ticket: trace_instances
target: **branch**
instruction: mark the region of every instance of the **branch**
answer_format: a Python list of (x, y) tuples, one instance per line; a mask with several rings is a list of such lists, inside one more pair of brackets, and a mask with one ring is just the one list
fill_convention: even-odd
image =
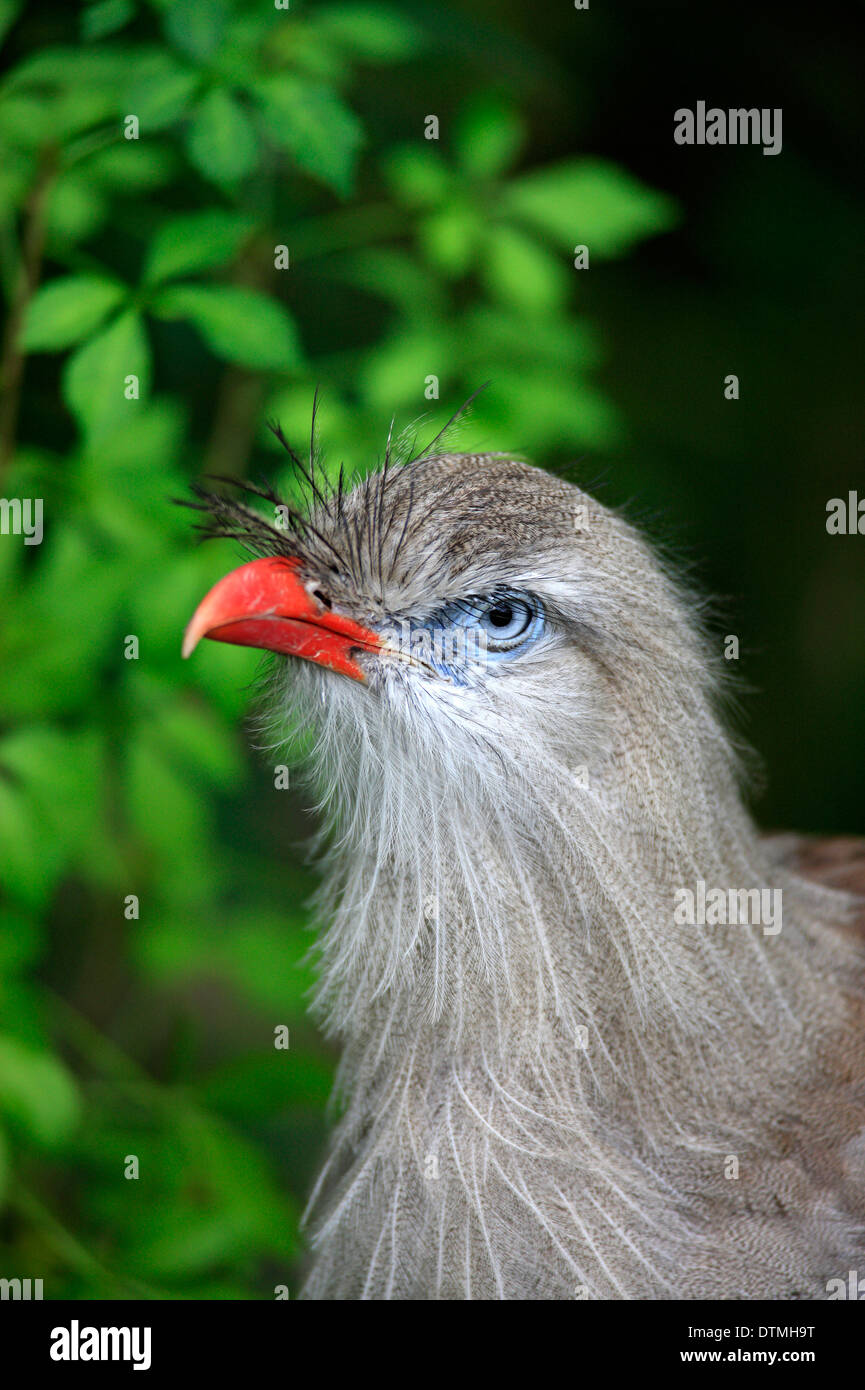
[(45, 240), (45, 222), (48, 197), (57, 172), (58, 162), (54, 148), (43, 151), (35, 181), (26, 203), (24, 229), (17, 283), (12, 298), (0, 352), (0, 476), (10, 463), (14, 453), (24, 367), (24, 355), (19, 346), (19, 338), (28, 306), (38, 286)]

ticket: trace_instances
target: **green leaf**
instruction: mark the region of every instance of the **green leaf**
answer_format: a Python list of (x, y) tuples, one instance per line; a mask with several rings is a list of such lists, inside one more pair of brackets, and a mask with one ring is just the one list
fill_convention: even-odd
[(165, 11), (163, 22), (166, 35), (174, 45), (190, 56), (201, 61), (208, 59), (214, 54), (223, 38), (230, 10), (226, 0), (173, 0)]
[(201, 873), (200, 854), (209, 832), (208, 807), (186, 775), (180, 775), (158, 740), (144, 726), (136, 729), (127, 750), (124, 784), (127, 814), (130, 822), (145, 843), (170, 860), (188, 856), (188, 862), (196, 864), (196, 872)]
[(180, 285), (163, 290), (154, 303), (154, 312), (168, 319), (182, 318), (191, 320), (215, 355), (253, 369), (285, 370), (300, 364), (301, 352), (293, 321), (279, 303), (256, 291), (229, 286)]
[(70, 1074), (60, 1061), (49, 1053), (36, 1050), (9, 1036), (0, 1036), (0, 1111), (37, 1143), (46, 1147), (53, 1147), (63, 1140), (78, 1120), (80, 1107), (77, 1089)]
[(398, 146), (385, 156), (384, 165), (388, 181), (399, 200), (409, 206), (437, 207), (451, 190), (454, 182), (453, 175), (439, 154), (434, 150), (423, 145)]
[(283, 1051), (270, 1047), (267, 1051), (234, 1058), (212, 1071), (198, 1086), (198, 1093), (207, 1106), (232, 1119), (248, 1122), (250, 1118), (268, 1117), (285, 1110), (286, 1106), (309, 1106), (323, 1112), (333, 1087), (333, 1064), (295, 1045), (293, 1035), (290, 1049)]
[(269, 1009), (291, 1008), (298, 1017), (304, 1013), (316, 977), (309, 963), (309, 935), (303, 930), (290, 930), (287, 922), (278, 918), (258, 920), (250, 913), (248, 922), (240, 915), (232, 924), (232, 940), (224, 939), (221, 949), (214, 952), (226, 967), (226, 976), (248, 991), (250, 997), (259, 1000)]
[(472, 265), (483, 242), (484, 232), (484, 222), (480, 210), (469, 203), (461, 200), (454, 200), (427, 216), (420, 225), (420, 239), (428, 258), (446, 274), (455, 277), (465, 274)]
[(128, 24), (135, 14), (135, 7), (131, 0), (98, 0), (98, 3), (88, 5), (80, 19), (82, 38), (86, 41), (93, 41), (117, 32)]
[(599, 365), (603, 359), (598, 334), (586, 320), (571, 316), (535, 320), (528, 336), (523, 317), (503, 308), (483, 304), (467, 315), (463, 325), (463, 335), (475, 357), (487, 360), (497, 357), (514, 366), (520, 374), (528, 367), (538, 366), (553, 379), (563, 370), (569, 385), (574, 378)]
[[(258, 656), (247, 649), (214, 643), (202, 644), (201, 661), (181, 662), (180, 647), (184, 629), (201, 598), (236, 560), (229, 545), (189, 548), (189, 521), (182, 522), (181, 508), (164, 509), (174, 514), (169, 523), (174, 527), (185, 525), (187, 532), (183, 539), (183, 550), (170, 562), (154, 567), (148, 575), (146, 584), (140, 584), (130, 596), (128, 631), (137, 633), (150, 661), (164, 667), (173, 686), (184, 681), (206, 692), (209, 703), (226, 715), (235, 725), (242, 716), (248, 697), (244, 689), (252, 675)], [(0, 661), (0, 696), (2, 692), (3, 665)], [(3, 702), (0, 698), (0, 716), (3, 712)]]
[(81, 849), (95, 836), (101, 800), (101, 784), (103, 773), (103, 753), (99, 739), (92, 730), (62, 731), (47, 725), (20, 728), (9, 733), (0, 742), (0, 770), (13, 777), (26, 792), (39, 812), (43, 835), (51, 837), (58, 850)]
[(75, 170), (70, 170), (60, 175), (49, 194), (46, 210), (46, 222), (49, 246), (52, 252), (59, 250), (66, 255), (70, 245), (84, 240), (97, 230), (107, 217), (108, 205), (92, 181)]
[[(83, 451), (78, 470), (78, 480), (90, 507), (101, 492), (116, 503), (122, 498), (138, 515), (138, 532), (147, 530), (145, 519), (164, 508), (165, 498), (170, 490), (181, 486), (177, 465), (183, 429), (182, 411), (176, 398), (161, 396), (149, 400), (137, 416), (135, 431), (130, 431), (121, 424), (108, 439)], [(155, 521), (158, 535), (164, 539), (167, 524), (183, 515), (172, 507)]]
[(423, 323), (440, 317), (446, 310), (445, 288), (440, 277), (407, 251), (383, 247), (374, 247), (347, 254), (332, 267), (331, 273), (343, 281), (362, 287), (369, 293), (393, 303), (405, 320)]
[(140, 1236), (135, 1263), (148, 1276), (162, 1279), (184, 1277), (267, 1251), (284, 1262), (296, 1252), (296, 1214), (290, 1201), (281, 1194), (263, 1158), (254, 1148), (216, 1119), (190, 1112), (180, 1115), (163, 1154), (155, 1153), (150, 1165), (166, 1186), (152, 1210), (140, 1212)]
[(218, 209), (197, 212), (171, 219), (159, 228), (150, 245), (145, 267), (145, 282), (154, 283), (189, 273), (194, 273), (223, 266), (234, 258), (240, 245), (252, 228), (250, 220), (238, 214)]
[(196, 776), (203, 775), (212, 784), (225, 788), (237, 784), (242, 767), (235, 732), (209, 708), (200, 702), (195, 708), (182, 704), (175, 698), (153, 713), (151, 727), (175, 761)]
[(675, 204), (669, 198), (650, 189), (616, 166), (602, 161), (587, 160), (565, 162), (527, 175), (513, 182), (502, 195), (501, 210), (530, 224), (570, 251), (576, 245), (586, 243), (591, 255), (614, 257), (621, 254), (644, 236), (668, 230), (676, 220)]
[(418, 26), (401, 11), (384, 5), (367, 4), (332, 5), (315, 11), (316, 28), (360, 58), (378, 62), (393, 61), (398, 62), (414, 55), (422, 46), (422, 33)]
[(452, 368), (453, 341), (448, 333), (440, 328), (436, 331), (427, 326), (415, 331), (403, 331), (378, 346), (375, 354), (370, 354), (360, 366), (359, 381), (363, 398), (377, 409), (391, 409), (422, 399), (425, 378), (430, 374), (438, 375), (444, 380)]
[[(39, 550), (39, 564), (30, 567), (29, 583), (3, 602), (4, 619), (2, 629), (3, 658), (0, 662), (0, 717), (4, 722), (58, 714), (63, 718), (81, 707), (84, 718), (98, 706), (104, 675), (100, 668), (113, 632), (117, 632), (119, 608), (131, 577), (122, 565), (108, 561), (97, 551), (86, 506), (81, 506), (84, 516), (78, 517), (62, 491), (57, 493), (57, 506), (62, 515), (62, 524), (53, 526), (54, 503), (50, 499), (47, 507), (46, 538)], [(0, 874), (5, 869), (0, 851)]]
[(514, 228), (499, 226), (492, 229), (486, 241), (484, 254), (480, 262), (482, 276), (494, 296), (521, 311), (544, 311), (560, 307), (566, 298), (568, 287), (567, 271), (549, 250)]
[[(83, 432), (92, 436), (102, 434), (125, 418), (132, 422), (140, 400), (146, 399), (150, 375), (150, 350), (140, 315), (130, 309), (75, 352), (66, 363), (63, 376), (63, 395)], [(138, 400), (126, 399), (126, 378), (133, 375), (138, 378)]]
[(200, 102), (187, 137), (186, 145), (189, 158), (203, 176), (213, 182), (230, 184), (251, 173), (258, 163), (258, 149), (254, 130), (247, 116), (236, 99), (223, 89), (214, 87)]
[(250, 88), (259, 101), (263, 122), (272, 140), (279, 146), (288, 150), (299, 166), (344, 196), (351, 192), (357, 153), (363, 141), (363, 129), (356, 116), (330, 88), (282, 74), (257, 80)]
[(127, 101), (127, 113), (138, 115), (143, 133), (148, 133), (170, 126), (187, 114), (202, 79), (196, 71), (180, 63), (171, 55), (160, 49), (151, 49), (137, 58), (132, 72)]
[(566, 392), (549, 372), (528, 368), (520, 373), (504, 364), (496, 371), (497, 388), (500, 394), (513, 408), (506, 432), (510, 434), (526, 430), (546, 448), (563, 448), (584, 447), (604, 449), (615, 448), (621, 444), (621, 436), (615, 415), (606, 399), (590, 385), (577, 379), (569, 382)]
[(139, 940), (136, 947), (140, 954), (142, 966), (156, 978), (174, 981), (193, 979), (204, 971), (231, 981), (234, 988), (243, 988), (252, 1000), (265, 1007), (269, 1013), (287, 1011), (289, 1017), (303, 1016), (315, 976), (309, 957), (310, 938), (306, 930), (307, 916), (295, 895), (295, 918), (252, 910), (234, 914), (218, 933), (201, 929), (191, 930), (188, 921), (173, 919), (155, 921), (146, 939)]
[(39, 87), (54, 86), (67, 87), (74, 92), (84, 92), (98, 88), (110, 89), (123, 82), (128, 72), (128, 55), (119, 49), (97, 48), (85, 49), (79, 44), (39, 47), (29, 57), (25, 57), (9, 74), (5, 82), (6, 89), (16, 91), (29, 86)]
[[(4, 619), (1, 637), (3, 652), (0, 662), (0, 718), (6, 723), (72, 711), (81, 706), (93, 708), (98, 665), (102, 657), (107, 634), (115, 622), (118, 586), (127, 580), (122, 573), (93, 554), (91, 534), (79, 528), (63, 503), (63, 493), (57, 495), (64, 513), (62, 525), (51, 531), (39, 551), (39, 566), (31, 566), (27, 585), (21, 584), (13, 597), (8, 589), (3, 603)], [(49, 500), (46, 529), (50, 528), (53, 506)], [(4, 853), (0, 849), (0, 876), (5, 872)]]
[(0, 978), (7, 979), (32, 966), (39, 956), (41, 947), (39, 929), (33, 916), (25, 911), (0, 908)]
[(48, 78), (44, 86), (24, 84), (5, 92), (2, 104), (2, 125), (11, 142), (34, 149), (51, 138), (61, 149), (76, 136), (106, 122), (116, 120), (118, 113), (118, 95), (111, 85), (93, 85), (84, 76), (79, 80), (55, 87)]
[(4, 162), (15, 152), (35, 152), (50, 138), (52, 122), (50, 105), (33, 93), (26, 91), (19, 93), (4, 91), (0, 103), (0, 134), (4, 149)]
[(62, 858), (53, 842), (46, 843), (37, 809), (23, 789), (4, 777), (0, 777), (0, 880), (5, 894), (15, 901), (32, 908), (41, 908), (54, 889)]
[(0, 40), (2, 40), (9, 29), (16, 20), (21, 8), (22, 0), (0, 0)]
[(68, 276), (51, 282), (38, 291), (30, 303), (21, 336), (21, 346), (25, 351), (56, 350), (69, 346), (90, 335), (121, 302), (125, 293), (125, 286), (115, 281), (94, 275)]
[(525, 137), (523, 124), (511, 103), (492, 93), (483, 93), (476, 97), (465, 107), (456, 124), (455, 141), (459, 165), (473, 178), (491, 178), (500, 174), (512, 164)]
[(118, 143), (93, 153), (86, 161), (84, 167), (88, 181), (94, 180), (99, 184), (127, 195), (134, 192), (147, 191), (165, 184), (176, 171), (177, 157), (166, 143), (121, 140)]

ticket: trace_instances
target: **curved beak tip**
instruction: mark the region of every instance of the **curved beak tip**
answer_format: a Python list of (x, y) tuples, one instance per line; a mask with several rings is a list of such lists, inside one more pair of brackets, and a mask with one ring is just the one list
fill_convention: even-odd
[(226, 575), (202, 598), (185, 631), (181, 652), (187, 659), (203, 637), (238, 645), (244, 645), (300, 657), (364, 682), (366, 675), (352, 658), (353, 649), (380, 650), (382, 643), (378, 635), (344, 615), (324, 607), (312, 597), (298, 575), (298, 560), (269, 557), (251, 561)]

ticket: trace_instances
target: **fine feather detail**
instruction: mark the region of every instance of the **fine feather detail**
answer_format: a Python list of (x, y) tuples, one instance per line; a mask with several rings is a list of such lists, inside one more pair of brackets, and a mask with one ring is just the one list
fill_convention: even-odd
[[(336, 607), (372, 628), (419, 618), (502, 583), (540, 596), (550, 620), (547, 635), (519, 659), (456, 684), (415, 664), (369, 658), (364, 686), (298, 660), (271, 666), (259, 732), (267, 747), (282, 748), (300, 729), (307, 757), (305, 779), (321, 817), (317, 1016), (342, 1045), (332, 1147), (309, 1204), (316, 1215), (307, 1297), (812, 1297), (861, 1242), (863, 1210), (850, 1208), (849, 1194), (803, 1159), (791, 1177), (789, 1133), (808, 1124), (802, 1094), (827, 1084), (826, 1057), (845, 1045), (844, 999), (861, 961), (842, 933), (850, 900), (794, 877), (757, 834), (740, 798), (741, 760), (719, 717), (722, 682), (695, 602), (626, 522), (568, 483), (500, 455), (419, 454), (394, 465), (390, 438), (381, 470), (347, 488), (291, 456), (308, 483), (309, 505), (281, 531), (245, 502), (198, 489), (207, 535), (232, 536), (254, 554), (293, 554)], [(675, 890), (696, 884), (783, 892), (783, 930), (769, 937), (757, 927), (676, 926)], [(724, 1177), (730, 1155), (747, 1171), (742, 1183)], [(248, 489), (275, 507), (284, 505), (267, 486)], [(576, 509), (585, 508), (589, 525), (575, 531)]]

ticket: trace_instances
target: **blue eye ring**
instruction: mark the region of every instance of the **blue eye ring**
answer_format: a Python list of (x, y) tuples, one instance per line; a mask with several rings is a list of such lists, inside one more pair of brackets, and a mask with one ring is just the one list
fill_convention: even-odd
[(474, 601), (472, 617), (485, 636), (487, 652), (495, 656), (507, 654), (521, 649), (538, 636), (543, 626), (543, 615), (539, 602), (531, 594), (500, 588), (488, 597)]
[(394, 640), (406, 644), (415, 662), (446, 677), (457, 685), (468, 684), (472, 671), (476, 674), (489, 665), (521, 654), (545, 632), (546, 617), (542, 602), (532, 593), (499, 585), (489, 594), (473, 594), (445, 604), (427, 617), (404, 620), (403, 635)]
[(545, 617), (543, 606), (534, 594), (499, 585), (491, 594), (470, 596), (447, 605), (435, 615), (432, 624), (439, 629), (463, 630), (472, 637), (475, 660), (496, 661), (518, 654), (534, 642), (545, 629)]

